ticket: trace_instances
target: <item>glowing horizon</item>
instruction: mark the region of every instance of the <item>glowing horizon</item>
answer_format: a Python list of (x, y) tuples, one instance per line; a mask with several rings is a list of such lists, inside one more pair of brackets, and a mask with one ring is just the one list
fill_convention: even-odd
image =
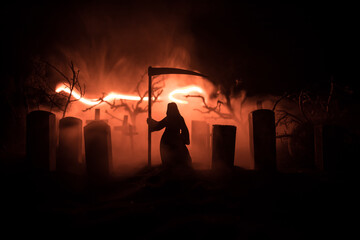
[[(188, 102), (184, 100), (177, 99), (174, 95), (181, 94), (188, 94), (194, 92), (196, 92), (200, 94), (205, 93), (203, 89), (199, 87), (194, 85), (191, 85), (186, 87), (180, 88), (174, 90), (168, 94), (168, 99), (174, 102), (182, 104), (188, 104)], [(103, 101), (121, 100), (138, 101), (142, 99), (139, 96), (122, 94), (121, 94), (113, 92), (112, 92), (103, 98)], [(80, 95), (77, 91), (73, 90), (71, 94), (74, 98), (83, 103), (91, 106), (101, 104), (101, 100), (97, 99), (88, 99), (80, 96)], [(70, 94), (70, 89), (64, 84), (59, 84), (55, 91), (58, 93), (63, 92)], [(148, 101), (148, 97), (144, 97), (142, 101)], [(161, 96), (157, 99), (161, 100)]]

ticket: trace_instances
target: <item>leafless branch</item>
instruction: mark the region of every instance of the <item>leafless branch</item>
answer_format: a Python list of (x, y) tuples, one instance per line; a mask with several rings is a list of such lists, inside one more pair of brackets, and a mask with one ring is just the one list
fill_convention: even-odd
[(309, 119), (306, 114), (304, 108), (303, 103), (304, 105), (304, 98), (305, 94), (303, 90), (301, 90), (298, 98), (298, 103), (300, 111), (301, 112), (303, 116), (306, 121), (309, 121)]
[(121, 119), (108, 112), (109, 111), (105, 110), (105, 113), (111, 117), (112, 118), (120, 121), (123, 122), (123, 119)]
[[(278, 110), (277, 112), (281, 115), (276, 122), (275, 124), (276, 128), (283, 120), (291, 118), (290, 119), (290, 121), (295, 122), (298, 124), (304, 123), (303, 122), (303, 120), (302, 120), (298, 117), (293, 114), (290, 113), (284, 110)], [(286, 122), (285, 123), (286, 125)]]
[(284, 99), (289, 97), (289, 94), (285, 92), (274, 104), (272, 110), (273, 111), (275, 111), (276, 108), (279, 103)]
[(101, 97), (96, 100), (98, 103), (95, 104), (87, 108), (82, 110), (84, 112), (85, 112), (94, 108), (98, 106), (103, 103), (107, 103), (108, 105), (112, 106), (112, 103), (108, 102), (109, 101), (104, 100), (105, 96), (105, 93), (102, 93), (102, 97)]
[(223, 102), (218, 100), (216, 106), (214, 107), (209, 106), (206, 102), (204, 96), (200, 95), (187, 95), (184, 97), (188, 98), (191, 97), (195, 98), (199, 98), (202, 100), (203, 104), (203, 108), (207, 109), (205, 110), (207, 111), (202, 111), (198, 109), (194, 109), (194, 110), (205, 114), (214, 113), (218, 115), (220, 117), (224, 119), (234, 119), (234, 115), (233, 114), (223, 113), (221, 111), (221, 105), (225, 104)]
[(46, 61), (44, 61), (44, 63), (51, 67), (53, 69), (57, 72), (69, 83), (70, 83), (70, 79), (61, 71), (56, 67), (50, 63)]
[(288, 112), (284, 110), (278, 110), (279, 113), (285, 114), (290, 117), (292, 118), (299, 123), (303, 123), (304, 121), (300, 118), (295, 115)]
[[(105, 103), (110, 106), (110, 108), (114, 111), (121, 108), (125, 110), (130, 116), (132, 122), (135, 128), (136, 123), (136, 119), (139, 114), (144, 113), (148, 111), (148, 105), (143, 105), (144, 102), (144, 98), (148, 95), (148, 90), (142, 91), (141, 90), (141, 85), (145, 82), (143, 76), (138, 82), (136, 86), (134, 91), (136, 92), (139, 97), (139, 100), (134, 104), (130, 104), (130, 102), (126, 100), (122, 99), (115, 100), (112, 102), (104, 101), (104, 96), (98, 99), (100, 100), (99, 104), (104, 103)], [(163, 79), (160, 79), (156, 81), (153, 81), (152, 86), (153, 91), (152, 92), (152, 99), (153, 99), (151, 103), (152, 105), (160, 100), (158, 99), (163, 92), (164, 83), (163, 85)], [(94, 107), (95, 106), (92, 106), (82, 111), (86, 111)]]
[[(54, 88), (53, 81), (49, 76), (49, 69), (54, 69), (57, 73), (60, 70), (49, 63), (38, 59), (33, 59), (32, 64), (32, 71), (28, 78), (24, 86), (24, 91), (26, 98), (26, 105), (28, 109), (35, 107), (40, 110), (40, 105), (48, 106), (51, 112), (54, 107), (61, 111), (64, 111), (64, 107), (68, 96), (62, 93), (56, 93)], [(66, 75), (64, 81), (67, 83)]]
[[(80, 98), (84, 96), (85, 94), (85, 85), (81, 85), (79, 80), (79, 76), (80, 70), (78, 69), (76, 70), (74, 65), (72, 61), (70, 61), (69, 66), (69, 67), (71, 71), (71, 77), (66, 76), (64, 73), (55, 66), (48, 62), (45, 62), (45, 63), (62, 76), (66, 81), (66, 87), (69, 88), (70, 93), (66, 96), (66, 101), (64, 105), (63, 112), (63, 117), (65, 117), (67, 111), (69, 106), (72, 102), (78, 101), (80, 99), (73, 99), (72, 96), (73, 91), (76, 90), (79, 92)], [(62, 96), (64, 96), (63, 93)]]

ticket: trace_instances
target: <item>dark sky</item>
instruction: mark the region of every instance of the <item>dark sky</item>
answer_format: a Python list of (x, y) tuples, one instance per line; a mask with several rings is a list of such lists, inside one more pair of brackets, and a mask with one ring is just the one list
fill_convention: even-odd
[[(1, 24), (2, 28), (2, 59), (4, 70), (8, 75), (26, 73), (27, 59), (35, 54), (45, 54), (55, 42), (67, 43), (80, 42), (86, 38), (84, 27), (78, 16), (79, 12), (96, 11), (97, 22), (112, 17), (116, 25), (131, 25), (133, 29), (139, 27), (151, 17), (163, 23), (170, 19), (169, 24), (179, 19), (180, 24), (176, 25), (175, 34), (179, 36), (178, 41), (182, 41), (182, 35), (192, 36), (191, 67), (212, 76), (214, 82), (230, 85), (236, 80), (241, 80), (241, 88), (245, 88), (249, 95), (264, 94), (281, 94), (285, 91), (291, 91), (316, 83), (328, 84), (332, 75), (338, 83), (353, 84), (355, 64), (350, 59), (354, 52), (355, 19), (354, 6), (327, 2), (322, 3), (311, 1), (193, 1), (196, 3), (181, 1), (128, 1), (124, 3), (120, 1), (63, 1), (35, 2), (26, 3), (14, 2), (2, 6)], [(129, 51), (141, 46), (134, 42), (128, 45)]]
[[(189, 67), (212, 77), (212, 81), (228, 88), (238, 79), (238, 89), (245, 89), (248, 96), (254, 96), (272, 94), (278, 95), (314, 86), (320, 88), (327, 94), (331, 75), (338, 85), (348, 85), (355, 91), (354, 98), (346, 99), (345, 104), (358, 111), (359, 89), (355, 87), (358, 77), (356, 61), (357, 54), (355, 46), (359, 43), (355, 37), (358, 27), (356, 7), (343, 1), (339, 3), (308, 1), (178, 1), (32, 1), (26, 2), (13, 0), (9, 3), (2, 3), (0, 16), (1, 30), (1, 71), (0, 108), (4, 114), (5, 123), (1, 125), (1, 152), (14, 152), (10, 146), (24, 146), (24, 141), (13, 136), (23, 136), (25, 130), (26, 98), (24, 94), (24, 82), (31, 69), (31, 58), (35, 56), (45, 56), (53, 54), (61, 46), (69, 47), (70, 51), (79, 50), (83, 58), (90, 62), (90, 70), (98, 68), (97, 56), (97, 47), (104, 43), (107, 51), (105, 68), (110, 68), (123, 56), (135, 63), (138, 68), (146, 70), (149, 65), (158, 65), (174, 47), (185, 47), (191, 59)], [(131, 66), (125, 69), (133, 70)]]
[(314, 1), (265, 1), (254, 3), (238, 3), (234, 5), (228, 4), (219, 5), (215, 4), (205, 7), (200, 15), (194, 17), (191, 25), (197, 40), (197, 56), (202, 60), (198, 61), (206, 66), (213, 66), (209, 69), (216, 69), (223, 79), (241, 78), (247, 91), (252, 94), (263, 93), (278, 93), (309, 86), (314, 82), (328, 83), (332, 75), (336, 81), (345, 83), (353, 81), (354, 65), (349, 58), (354, 52), (353, 38), (354, 34), (355, 15), (352, 15), (351, 5), (345, 5), (334, 4), (330, 2), (318, 3)]

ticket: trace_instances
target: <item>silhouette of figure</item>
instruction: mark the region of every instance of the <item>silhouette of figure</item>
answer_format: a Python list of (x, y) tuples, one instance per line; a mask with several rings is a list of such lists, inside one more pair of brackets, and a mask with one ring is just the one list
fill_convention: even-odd
[(160, 152), (162, 164), (166, 167), (191, 167), (191, 158), (188, 150), (186, 146), (190, 144), (189, 136), (189, 132), (184, 120), (179, 111), (176, 103), (172, 102), (167, 105), (167, 116), (160, 121), (159, 122), (152, 119), (146, 119), (151, 131), (158, 131), (166, 127), (161, 139), (160, 144)]

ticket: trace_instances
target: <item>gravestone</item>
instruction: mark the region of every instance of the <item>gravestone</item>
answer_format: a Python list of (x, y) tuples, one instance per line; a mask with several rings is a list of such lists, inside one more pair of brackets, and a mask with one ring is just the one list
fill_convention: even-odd
[(212, 142), (212, 169), (231, 169), (234, 165), (235, 146), (236, 136), (236, 127), (231, 125), (213, 125)]
[[(121, 142), (122, 141), (127, 141), (127, 136), (128, 138), (129, 136), (131, 153), (134, 154), (134, 135), (138, 135), (137, 134), (134, 130), (134, 127), (130, 124), (128, 122), (128, 115), (124, 115), (123, 123), (122, 126), (115, 126), (114, 129), (116, 131), (120, 131), (122, 136)], [(123, 144), (121, 145), (126, 147), (126, 144)]]
[(26, 151), (28, 162), (33, 170), (43, 172), (54, 171), (56, 168), (56, 115), (50, 112), (38, 110), (31, 112), (27, 115), (26, 124)]
[(355, 147), (354, 143), (355, 141), (351, 134), (343, 127), (335, 125), (322, 124), (314, 127), (315, 158), (315, 166), (320, 170), (331, 172), (343, 171), (347, 168), (353, 164), (349, 163), (354, 159), (354, 152)]
[(193, 162), (193, 166), (197, 164), (206, 166), (206, 165), (210, 166), (210, 127), (208, 123), (204, 121), (199, 121), (193, 120), (191, 126), (191, 154)]
[(119, 131), (121, 131), (123, 135), (124, 134), (125, 134), (129, 125), (128, 122), (128, 115), (124, 115), (124, 119), (121, 121), (123, 122), (122, 126), (116, 126), (115, 125), (114, 130)]
[(106, 119), (101, 119), (100, 116), (100, 110), (101, 109), (97, 108), (95, 110), (95, 119), (93, 120), (86, 120), (86, 124), (88, 124), (94, 121), (98, 121), (100, 120), (105, 122), (108, 123), (108, 120)]
[(57, 171), (61, 173), (82, 174), (84, 165), (82, 162), (82, 120), (74, 117), (68, 117), (62, 118), (59, 122), (59, 142), (57, 162)]
[(288, 149), (290, 157), (291, 157), (289, 163), (291, 163), (292, 168), (299, 170), (309, 170), (314, 169), (315, 165), (314, 156), (314, 139), (315, 141), (314, 134), (314, 128), (313, 124), (309, 123), (298, 124), (294, 126), (292, 131), (291, 136), (288, 140)]
[[(85, 149), (86, 167), (88, 176), (90, 180), (99, 181), (108, 179), (110, 175), (110, 170), (112, 166), (112, 155), (111, 134), (111, 130), (109, 125), (105, 121), (99, 120), (94, 120), (87, 124), (84, 128)], [(100, 111), (95, 112), (95, 119), (100, 119)]]
[(275, 116), (273, 111), (266, 109), (260, 109), (254, 111), (249, 114), (250, 140), (250, 145), (251, 151), (254, 161), (255, 170), (276, 171), (276, 143), (275, 120)]

